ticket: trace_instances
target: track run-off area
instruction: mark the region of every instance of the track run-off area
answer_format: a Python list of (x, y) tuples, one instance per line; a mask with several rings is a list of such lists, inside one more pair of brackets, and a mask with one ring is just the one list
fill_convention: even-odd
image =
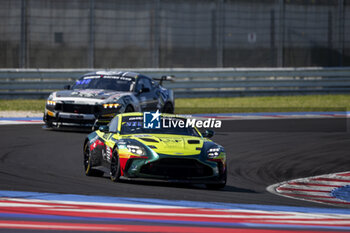
[(26, 229), (41, 232), (50, 232), (54, 230), (99, 232), (103, 231), (118, 232), (288, 232), (350, 231), (349, 187), (350, 179), (350, 135), (348, 127), (348, 113), (311, 113), (306, 114), (233, 114), (201, 116), (223, 119), (223, 127), (217, 130), (213, 140), (225, 147), (228, 158), (228, 184), (223, 190), (209, 190), (200, 185), (191, 185), (167, 184), (155, 182), (126, 182), (114, 183), (106, 176), (101, 178), (84, 176), (82, 149), (84, 139), (87, 133), (61, 131), (43, 130), (40, 119), (0, 119), (1, 138), (0, 143), (0, 232), (22, 232)]

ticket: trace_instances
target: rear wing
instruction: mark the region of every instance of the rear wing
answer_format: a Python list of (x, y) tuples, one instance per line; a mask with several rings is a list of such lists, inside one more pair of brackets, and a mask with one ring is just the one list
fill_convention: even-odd
[(167, 76), (165, 75), (160, 78), (152, 78), (155, 80), (159, 81), (159, 84), (162, 85), (162, 82), (165, 81), (173, 81), (174, 76), (170, 75)]

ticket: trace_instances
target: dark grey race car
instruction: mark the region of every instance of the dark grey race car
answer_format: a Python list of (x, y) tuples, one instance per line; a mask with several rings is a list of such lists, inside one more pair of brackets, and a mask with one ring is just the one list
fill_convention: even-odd
[(158, 82), (142, 74), (130, 72), (112, 71), (99, 71), (97, 72), (89, 73), (82, 76), (74, 85), (65, 87), (68, 89), (51, 93), (47, 100), (44, 117), (45, 126), (50, 128), (55, 127), (67, 126), (92, 127), (100, 125), (107, 124), (116, 114), (126, 112), (134, 112), (155, 111), (158, 109), (165, 113), (174, 113), (174, 98), (172, 90), (168, 90), (162, 86), (162, 81), (170, 79), (164, 75)]

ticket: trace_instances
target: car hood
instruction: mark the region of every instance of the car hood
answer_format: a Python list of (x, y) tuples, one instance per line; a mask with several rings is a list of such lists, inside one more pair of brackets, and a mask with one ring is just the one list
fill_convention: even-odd
[(75, 103), (81, 103), (79, 102), (90, 103), (97, 103), (113, 101), (117, 101), (121, 96), (129, 95), (132, 93), (130, 92), (123, 92), (110, 90), (98, 89), (77, 89), (75, 90), (66, 90), (55, 92), (52, 95), (52, 100), (57, 101), (71, 101)]
[(142, 135), (134, 135), (130, 138), (135, 139), (148, 146), (151, 146), (151, 149), (160, 154), (174, 155), (181, 156), (192, 155), (196, 155), (200, 154), (203, 144), (204, 140), (199, 137), (179, 135), (154, 134), (153, 134), (146, 134)]

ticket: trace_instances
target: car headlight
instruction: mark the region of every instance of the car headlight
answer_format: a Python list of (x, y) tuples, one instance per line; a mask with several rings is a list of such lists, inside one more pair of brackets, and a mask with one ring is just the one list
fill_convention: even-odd
[(45, 103), (49, 106), (55, 106), (56, 104), (56, 102), (51, 100), (47, 100), (47, 103)]
[(134, 154), (140, 155), (141, 156), (145, 156), (146, 154), (145, 149), (139, 146), (135, 145), (127, 145), (127, 149), (130, 150), (128, 151)]
[(210, 160), (211, 159), (215, 158), (219, 156), (221, 152), (224, 152), (224, 149), (223, 148), (218, 146), (213, 146), (215, 147), (211, 147), (208, 151), (207, 149), (207, 156)]
[(107, 104), (103, 104), (103, 108), (108, 109), (106, 108), (111, 108), (109, 109), (113, 108), (117, 108), (121, 105), (117, 103), (105, 103)]

